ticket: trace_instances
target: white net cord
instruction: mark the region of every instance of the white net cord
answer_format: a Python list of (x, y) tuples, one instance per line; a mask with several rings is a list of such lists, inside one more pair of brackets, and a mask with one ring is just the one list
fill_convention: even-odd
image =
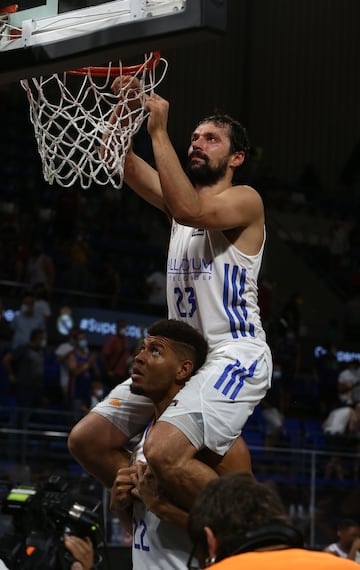
[[(56, 183), (63, 187), (70, 187), (77, 183), (84, 189), (90, 188), (93, 184), (121, 188), (123, 184), (125, 158), (133, 137), (139, 130), (147, 114), (145, 108), (146, 95), (152, 92), (165, 76), (168, 63), (162, 58), (158, 80), (156, 77), (157, 65), (151, 66), (153, 54), (144, 57), (144, 62), (133, 75), (136, 79), (137, 91), (128, 88), (122, 78), (128, 70), (119, 63), (119, 68), (113, 68), (111, 63), (102, 78), (93, 75), (90, 68), (82, 75), (73, 75), (68, 72), (20, 81), (26, 91), (30, 107), (30, 118), (33, 125), (38, 149), (41, 159), (44, 178), (50, 184)], [(110, 90), (115, 78), (119, 77), (119, 85), (115, 94)]]

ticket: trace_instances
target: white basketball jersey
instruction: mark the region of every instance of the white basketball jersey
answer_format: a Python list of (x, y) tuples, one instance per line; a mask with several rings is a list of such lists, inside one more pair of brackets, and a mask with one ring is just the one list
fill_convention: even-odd
[(258, 254), (253, 256), (245, 255), (229, 242), (222, 231), (196, 229), (181, 225), (173, 221), (169, 247), (167, 273), (167, 298), (169, 318), (184, 320), (201, 332), (208, 341), (210, 349), (240, 339), (244, 339), (265, 341), (265, 334), (262, 326), (258, 304), (257, 281), (263, 254), (265, 238)]
[[(155, 515), (145, 507), (141, 501), (135, 501), (133, 509), (133, 539), (132, 552), (133, 570), (186, 570), (188, 560), (192, 546), (186, 530), (176, 525), (162, 521)], [(140, 461), (146, 462), (143, 452), (143, 446), (148, 430), (146, 430), (141, 441), (135, 448), (132, 457), (131, 462)]]
[[(348, 558), (348, 554), (344, 551), (342, 549), (338, 543), (333, 543), (329, 545), (328, 545), (325, 551), (336, 555), (342, 558)], [(358, 551), (357, 550), (355, 557), (355, 561), (356, 563), (360, 563), (360, 552)]]

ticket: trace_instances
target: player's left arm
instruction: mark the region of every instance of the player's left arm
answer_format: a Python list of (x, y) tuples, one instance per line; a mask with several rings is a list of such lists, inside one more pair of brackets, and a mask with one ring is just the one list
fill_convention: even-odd
[[(211, 193), (210, 198), (206, 188), (204, 192), (195, 189), (183, 169), (174, 148), (167, 131), (167, 125), (169, 105), (167, 101), (156, 94), (148, 98), (146, 107), (149, 112), (148, 131), (151, 136), (154, 156), (162, 190), (163, 198), (171, 217), (181, 224), (202, 229), (209, 229), (224, 230), (239, 227), (247, 227), (255, 222), (264, 223), (264, 212), (262, 199), (255, 189), (249, 186), (230, 186), (217, 194)], [(229, 168), (234, 170), (242, 164), (245, 157), (243, 151), (233, 153), (229, 158)]]
[(138, 461), (136, 464), (136, 473), (131, 476), (133, 484), (133, 488), (131, 492), (132, 496), (142, 501), (146, 507), (163, 521), (173, 523), (183, 528), (187, 528), (188, 514), (185, 510), (172, 503), (161, 491), (158, 485), (156, 478), (147, 465)]
[[(188, 512), (175, 504), (162, 492), (154, 475), (146, 464), (137, 461), (136, 466), (136, 473), (132, 474), (131, 477), (134, 487), (131, 491), (132, 495), (142, 500), (149, 510), (151, 511), (164, 521), (173, 523), (185, 528), (187, 528)], [(214, 471), (214, 478), (230, 472), (246, 472), (252, 474), (251, 458), (249, 450), (243, 438), (239, 436), (224, 457), (219, 456), (207, 449), (200, 451), (197, 455), (197, 459), (204, 463)]]
[(197, 454), (196, 458), (205, 463), (215, 471), (218, 476), (221, 476), (227, 473), (240, 471), (250, 473), (252, 473), (251, 456), (248, 448), (243, 438), (239, 436), (225, 455), (222, 457), (207, 449), (202, 450)]
[(200, 192), (196, 194), (196, 205), (192, 206), (189, 198), (184, 198), (182, 201), (178, 200), (176, 207), (169, 209), (176, 221), (184, 225), (211, 230), (226, 230), (239, 227), (246, 228), (257, 223), (262, 231), (264, 224), (264, 211), (262, 199), (256, 190), (249, 186), (231, 186), (217, 194), (209, 196)]

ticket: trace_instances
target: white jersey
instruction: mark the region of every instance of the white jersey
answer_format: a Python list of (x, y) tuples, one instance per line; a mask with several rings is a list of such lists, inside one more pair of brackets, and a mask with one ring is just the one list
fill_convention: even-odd
[(184, 320), (201, 332), (208, 341), (210, 350), (238, 339), (242, 341), (248, 339), (265, 341), (265, 334), (261, 323), (257, 291), (257, 281), (263, 254), (265, 238), (258, 254), (253, 256), (246, 255), (231, 244), (222, 231), (196, 229), (181, 225), (173, 221), (168, 255), (167, 276), (167, 297), (169, 318)]
[[(147, 397), (132, 394), (130, 390), (130, 386), (132, 382), (130, 378), (118, 385), (109, 393), (105, 399), (100, 402), (92, 409), (90, 413), (96, 413), (102, 416), (112, 423), (124, 434), (130, 439), (142, 434), (148, 423), (154, 415), (154, 408), (152, 402)], [(140, 441), (138, 437), (136, 441)]]
[[(192, 547), (191, 543), (186, 530), (177, 525), (165, 522), (158, 518), (155, 514), (148, 510), (141, 501), (135, 500), (133, 510), (133, 539), (132, 552), (133, 570), (186, 570), (188, 560)], [(131, 462), (139, 461), (146, 462), (143, 452), (143, 446), (148, 430), (146, 430), (141, 441), (135, 448), (132, 457)]]
[[(222, 231), (194, 229), (173, 222), (168, 256), (167, 279), (168, 318), (183, 320), (198, 330), (208, 341), (210, 350), (206, 363), (191, 379), (159, 419), (171, 423), (183, 432), (196, 449), (207, 447), (219, 455), (224, 455), (242, 431), (243, 427), (254, 408), (265, 395), (271, 384), (272, 358), (261, 322), (257, 296), (257, 280), (264, 250), (265, 236), (259, 252), (254, 256), (245, 255), (229, 242)], [(129, 427), (134, 418), (138, 422), (143, 413), (136, 411), (135, 396), (118, 410), (106, 406), (94, 408), (115, 423), (122, 421), (114, 419), (117, 413), (127, 412), (125, 433), (134, 435)], [(118, 428), (124, 430), (119, 422)]]
[[(329, 545), (328, 545), (325, 550), (330, 553), (334, 554), (342, 558), (348, 558), (348, 554), (344, 551), (338, 543), (333, 543)], [(356, 563), (360, 563), (360, 552), (358, 551), (357, 550), (355, 557), (355, 561)]]

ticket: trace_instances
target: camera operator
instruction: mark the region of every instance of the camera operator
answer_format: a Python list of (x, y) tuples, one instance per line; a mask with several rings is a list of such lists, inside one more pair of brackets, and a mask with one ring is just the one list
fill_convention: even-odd
[[(90, 538), (86, 537), (84, 539), (73, 535), (64, 535), (64, 545), (73, 557), (74, 561), (71, 565), (71, 570), (92, 570), (94, 566), (94, 549)], [(0, 558), (0, 570), (9, 570), (5, 564), (4, 564)]]
[(72, 555), (75, 560), (71, 566), (71, 570), (92, 570), (94, 566), (94, 550), (93, 545), (89, 537), (82, 538), (72, 535), (65, 535), (64, 539), (64, 543), (65, 547)]
[(200, 492), (190, 512), (188, 530), (194, 546), (188, 565), (189, 570), (200, 566), (191, 563), (197, 558), (202, 569), (213, 564), (216, 570), (234, 570), (238, 568), (253, 570), (264, 568), (268, 570), (298, 570), (308, 568), (315, 570), (355, 570), (359, 568), (355, 562), (334, 556), (328, 553), (308, 550), (303, 547), (303, 538), (297, 529), (288, 524), (283, 504), (277, 494), (268, 485), (257, 482), (247, 474), (237, 472), (214, 479)]

